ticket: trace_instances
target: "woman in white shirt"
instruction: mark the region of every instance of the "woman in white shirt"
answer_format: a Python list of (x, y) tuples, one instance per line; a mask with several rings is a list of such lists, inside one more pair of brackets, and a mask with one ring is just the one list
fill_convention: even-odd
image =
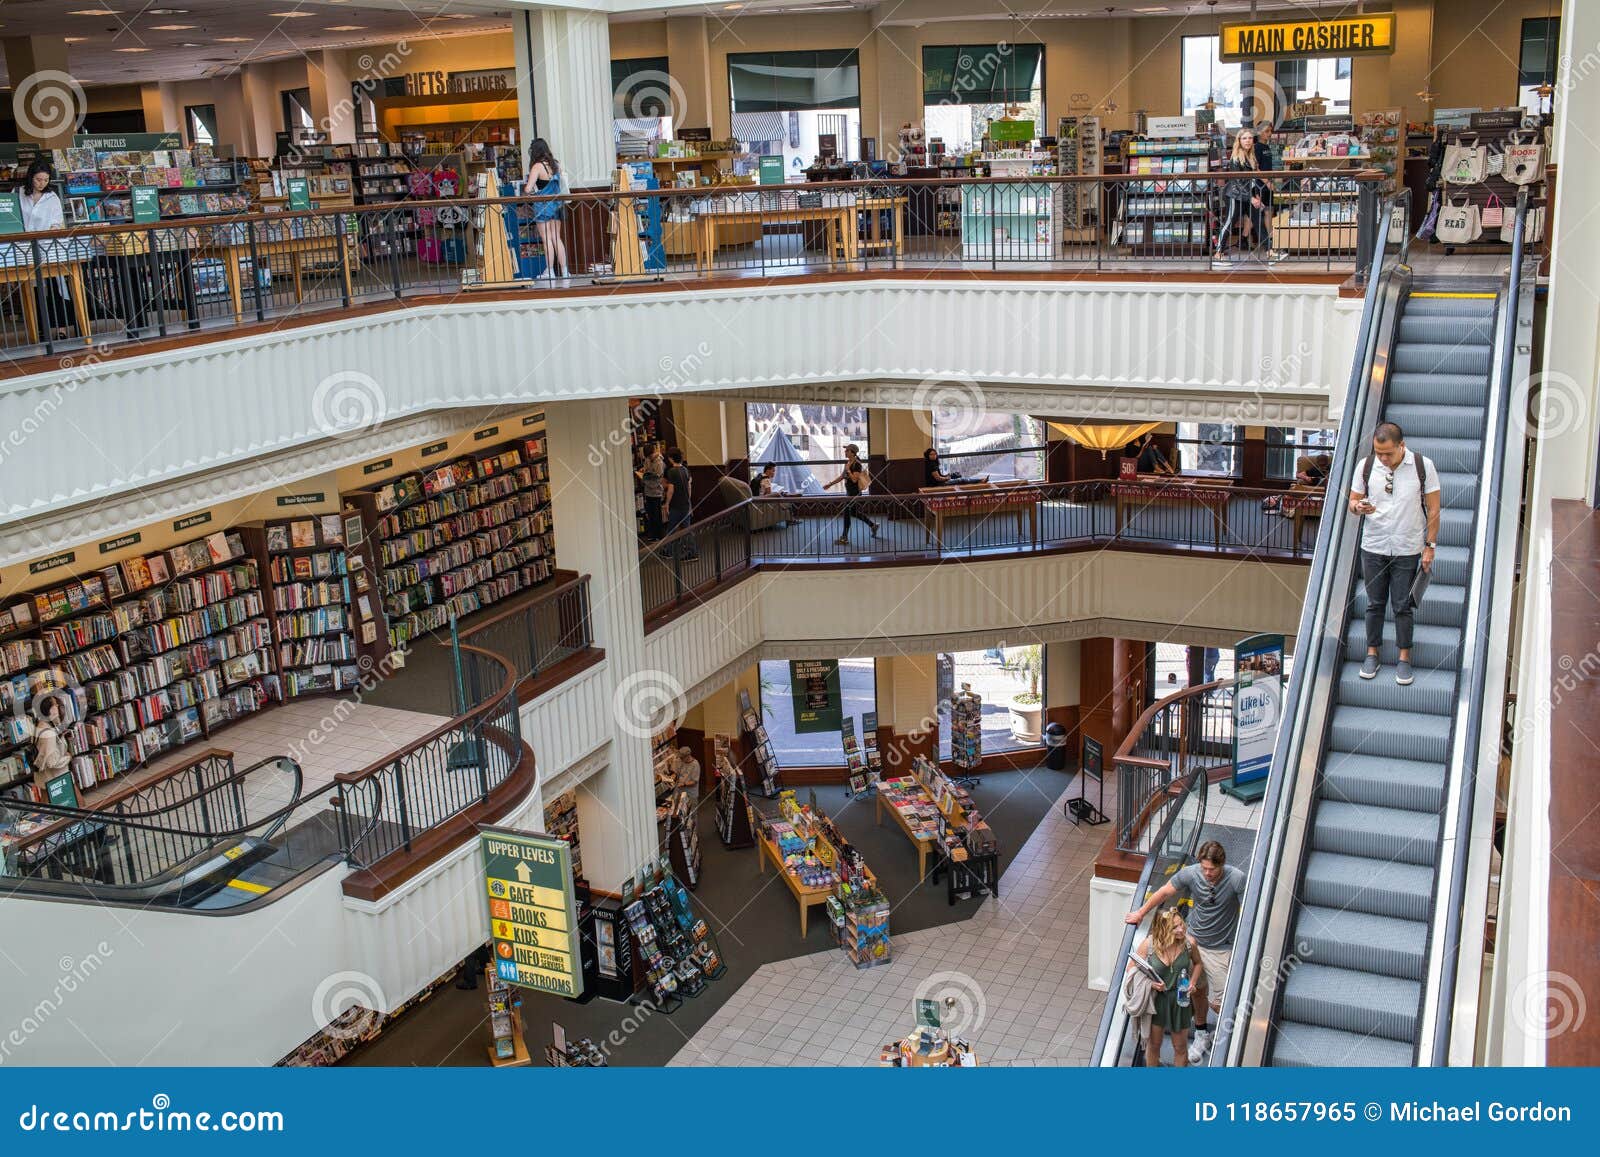
[[(35, 160), (29, 167), (24, 188), (20, 193), (23, 226), (26, 233), (64, 229), (63, 208), (59, 196), (49, 188), (53, 175), (49, 165), (42, 160)], [(35, 290), (41, 324), (51, 326), (57, 340), (65, 339), (69, 332), (67, 323), (72, 313), (66, 278), (57, 276), (40, 283)], [(55, 242), (40, 243), (41, 256), (48, 262)]]

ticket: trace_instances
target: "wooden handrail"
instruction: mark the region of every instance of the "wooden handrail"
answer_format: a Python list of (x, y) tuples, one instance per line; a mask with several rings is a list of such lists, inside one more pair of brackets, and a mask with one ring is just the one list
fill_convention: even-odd
[(588, 585), (590, 576), (574, 571), (554, 571), (549, 582), (514, 600), (491, 616), (459, 633), (462, 640), (468, 639), (501, 622), (542, 604), (559, 598), (572, 590)]
[(1154, 761), (1132, 754), (1133, 748), (1153, 721), (1157, 713), (1178, 700), (1197, 695), (1229, 685), (1233, 680), (1222, 679), (1195, 686), (1181, 689), (1173, 694), (1151, 704), (1139, 718), (1113, 756), (1113, 763), (1126, 762), (1141, 765), (1165, 767), (1165, 761)]

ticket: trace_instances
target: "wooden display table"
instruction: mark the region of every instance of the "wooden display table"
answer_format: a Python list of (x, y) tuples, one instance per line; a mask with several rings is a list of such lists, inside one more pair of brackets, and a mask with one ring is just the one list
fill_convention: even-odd
[[(342, 242), (336, 231), (315, 236), (274, 239), (257, 238), (253, 248), (250, 243), (209, 243), (200, 248), (203, 254), (220, 256), (223, 264), (235, 322), (241, 321), (243, 311), (243, 295), (240, 262), (251, 257), (270, 266), (270, 260), (275, 257), (287, 257), (291, 268), (296, 302), (303, 302), (303, 276), (307, 254), (319, 254), (336, 264), (342, 277), (346, 301), (352, 296), (351, 261), (352, 244), (347, 235)], [(259, 270), (252, 266), (252, 276), (259, 276)]]
[(1111, 483), (1116, 509), (1116, 528), (1119, 535), (1123, 532), (1132, 516), (1152, 506), (1203, 506), (1209, 511), (1213, 527), (1213, 544), (1219, 549), (1228, 534), (1232, 479), (1190, 478), (1143, 475), (1134, 480), (1119, 480)]
[(809, 908), (824, 905), (835, 892), (835, 886), (811, 887), (804, 885), (786, 869), (783, 859), (775, 842), (763, 834), (760, 839), (760, 863), (762, 874), (766, 871), (769, 860), (794, 897), (799, 907), (800, 932), (803, 939), (807, 933)]
[(1033, 482), (1012, 481), (949, 485), (919, 488), (917, 495), (922, 502), (924, 526), (928, 537), (939, 550), (943, 548), (944, 522), (947, 517), (1009, 512), (1015, 515), (1018, 534), (1022, 535), (1026, 519), (1028, 542), (1038, 545), (1038, 510), (1043, 493)]
[[(30, 345), (39, 342), (41, 333), (34, 284), (43, 284), (45, 278), (64, 277), (68, 282), (73, 312), (80, 335), (87, 344), (93, 344), (87, 308), (87, 298), (83, 278), (83, 266), (90, 260), (87, 256), (43, 261), (37, 266), (31, 264), (0, 264), (0, 285), (20, 285), (21, 308)], [(46, 291), (55, 292), (55, 285), (50, 285)]]
[(1326, 491), (1321, 487), (1308, 487), (1297, 484), (1282, 496), (1279, 507), (1280, 513), (1292, 519), (1295, 547), (1301, 543), (1306, 525), (1320, 523)]
[(845, 261), (855, 261), (859, 252), (856, 224), (858, 205), (853, 203), (833, 206), (734, 209), (703, 212), (696, 217), (698, 236), (697, 261), (702, 274), (714, 275), (713, 262), (724, 231), (734, 229), (748, 230), (753, 225), (758, 232), (765, 226), (787, 225), (802, 222), (822, 222), (824, 234), (824, 252), (830, 256), (842, 252)]
[[(920, 832), (912, 827), (910, 821), (902, 809), (885, 800), (883, 793), (880, 789), (875, 793), (875, 825), (881, 827), (885, 810), (889, 812), (900, 829), (916, 848), (918, 856), (918, 882), (928, 878), (928, 863), (930, 856), (942, 857), (943, 853), (938, 844), (937, 834), (933, 832)], [(966, 827), (965, 812), (958, 803), (953, 803), (951, 809), (944, 813), (946, 821), (952, 829), (960, 830)], [(929, 805), (936, 806), (925, 788), (917, 784), (918, 791)]]
[[(855, 207), (858, 212), (867, 214), (867, 236), (858, 242), (859, 249), (868, 252), (887, 251), (898, 257), (903, 253), (904, 224), (905, 210), (908, 200), (907, 196), (891, 196), (887, 197), (870, 197), (858, 199)], [(882, 213), (893, 210), (892, 236), (886, 238), (882, 236)]]

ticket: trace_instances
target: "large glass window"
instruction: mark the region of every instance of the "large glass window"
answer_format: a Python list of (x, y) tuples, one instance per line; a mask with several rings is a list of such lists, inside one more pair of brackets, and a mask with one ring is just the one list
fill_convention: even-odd
[(869, 456), (867, 408), (854, 406), (806, 405), (791, 403), (748, 403), (746, 409), (748, 439), (752, 469), (768, 463), (777, 464), (775, 491), (792, 494), (817, 495), (842, 471), (846, 445), (855, 443), (864, 459)]
[(1537, 89), (1544, 85), (1553, 86), (1556, 77), (1559, 42), (1559, 17), (1523, 19), (1521, 27), (1518, 85), (1518, 105), (1531, 112), (1553, 112), (1554, 93), (1542, 98)]
[(1351, 112), (1352, 86), (1351, 58), (1340, 57), (1276, 62), (1276, 78), (1288, 102), (1293, 104), (1319, 97), (1325, 102), (1323, 114), (1338, 114)]
[(1026, 415), (994, 412), (974, 412), (961, 408), (933, 412), (934, 444), (946, 473), (958, 472), (967, 477), (987, 476), (993, 480), (1023, 479), (1043, 482), (1045, 474), (1046, 429), (1043, 422)]
[(1178, 423), (1176, 440), (1181, 472), (1185, 474), (1236, 476), (1240, 473), (1241, 457), (1242, 427), (1234, 424), (1218, 423)]
[(1004, 44), (925, 46), (922, 52), (925, 138), (942, 140), (947, 153), (961, 153), (980, 145), (990, 122), (1010, 115), (1035, 122), (1037, 135), (1049, 132), (1043, 126), (1043, 48), (1040, 44)]
[(614, 140), (620, 155), (648, 155), (657, 141), (673, 139), (674, 87), (670, 77), (667, 57), (613, 59), (611, 66)]
[(1182, 38), (1181, 73), (1181, 95), (1184, 115), (1191, 115), (1204, 108), (1208, 101), (1215, 101), (1216, 122), (1235, 129), (1242, 125), (1244, 111), (1242, 106), (1245, 66), (1238, 63), (1226, 63), (1219, 60), (1219, 41), (1217, 36), (1187, 36)]
[(937, 656), (937, 701), (939, 724), (940, 759), (951, 759), (951, 699), (964, 683), (982, 698), (981, 728), (983, 753), (987, 755), (1039, 746), (1038, 726), (1042, 716), (1044, 684), (1043, 644), (1015, 647), (998, 646), (980, 651), (943, 653)]
[(1332, 429), (1267, 427), (1265, 432), (1266, 442), (1266, 476), (1273, 479), (1288, 480), (1295, 476), (1297, 459), (1303, 455), (1331, 457), (1336, 442), (1337, 432)]
[[(842, 766), (846, 763), (841, 733), (837, 730), (825, 732), (796, 732), (790, 663), (786, 660), (764, 660), (759, 663), (759, 688), (763, 720), (779, 767)], [(843, 718), (855, 720), (855, 733), (860, 740), (863, 713), (876, 712), (875, 659), (870, 658), (839, 659), (840, 689)]]
[(314, 131), (315, 124), (310, 107), (310, 88), (291, 89), (281, 92), (284, 125), (284, 129), (290, 136), (291, 143), (300, 143), (302, 131)]
[(214, 104), (185, 106), (185, 120), (191, 146), (210, 145), (215, 144), (217, 116)]
[(839, 160), (859, 160), (860, 116), (860, 90), (858, 52), (852, 50), (837, 50), (730, 54), (728, 58), (733, 134), (751, 155), (783, 155), (787, 177), (803, 180), (803, 172), (822, 151), (821, 135), (832, 135)]

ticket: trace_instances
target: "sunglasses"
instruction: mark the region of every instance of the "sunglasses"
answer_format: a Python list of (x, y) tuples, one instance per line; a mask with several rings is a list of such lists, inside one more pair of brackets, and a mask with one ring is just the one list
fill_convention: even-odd
[(1394, 475), (1392, 471), (1386, 476), (1385, 483), (1385, 493), (1391, 496), (1394, 492)]

